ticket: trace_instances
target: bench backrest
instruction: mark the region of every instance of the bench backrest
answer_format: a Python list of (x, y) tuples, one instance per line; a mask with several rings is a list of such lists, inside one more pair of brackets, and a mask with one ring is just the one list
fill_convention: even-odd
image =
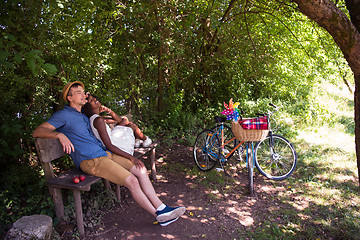
[(66, 155), (60, 142), (58, 139), (44, 138), (36, 138), (35, 141), (36, 146), (39, 156), (41, 162), (47, 163)]
[(61, 157), (66, 155), (61, 144), (58, 139), (44, 138), (36, 138), (35, 141), (36, 148), (37, 150), (41, 165), (44, 171), (46, 179), (50, 179), (55, 177), (52, 166), (51, 161), (55, 160)]

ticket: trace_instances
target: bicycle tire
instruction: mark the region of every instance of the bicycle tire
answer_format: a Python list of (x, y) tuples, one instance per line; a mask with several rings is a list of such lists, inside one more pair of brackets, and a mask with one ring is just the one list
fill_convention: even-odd
[(214, 168), (218, 161), (218, 159), (220, 155), (220, 141), (218, 137), (215, 132), (209, 129), (206, 129), (201, 132), (198, 135), (195, 142), (193, 150), (193, 154), (194, 160), (198, 168), (203, 171), (208, 171)]
[[(297, 163), (297, 159), (296, 152), (292, 144), (285, 138), (281, 136), (277, 135), (269, 135), (263, 140), (258, 142), (255, 147), (255, 164), (260, 173), (269, 179), (281, 181), (287, 178), (292, 174), (295, 169)], [(272, 147), (270, 147), (270, 142), (272, 139)]]

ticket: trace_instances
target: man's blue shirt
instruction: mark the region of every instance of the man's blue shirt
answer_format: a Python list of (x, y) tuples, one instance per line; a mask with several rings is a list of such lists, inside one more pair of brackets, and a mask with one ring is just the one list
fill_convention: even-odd
[(101, 142), (95, 137), (91, 129), (90, 124), (88, 117), (84, 114), (77, 111), (76, 109), (66, 105), (63, 109), (55, 113), (46, 121), (50, 124), (55, 127), (57, 131), (62, 133), (67, 136), (74, 146), (76, 152), (72, 152), (70, 155), (75, 164), (76, 167), (79, 168), (82, 161), (104, 156), (107, 156), (106, 150), (103, 146)]

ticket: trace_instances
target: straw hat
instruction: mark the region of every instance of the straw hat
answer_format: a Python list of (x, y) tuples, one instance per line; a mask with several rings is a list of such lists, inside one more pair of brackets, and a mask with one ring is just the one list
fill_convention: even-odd
[(67, 97), (68, 92), (72, 85), (73, 86), (75, 84), (79, 84), (84, 88), (85, 88), (83, 83), (79, 81), (73, 81), (75, 82), (70, 82), (65, 85), (63, 89), (62, 94), (63, 99), (66, 103), (68, 102)]

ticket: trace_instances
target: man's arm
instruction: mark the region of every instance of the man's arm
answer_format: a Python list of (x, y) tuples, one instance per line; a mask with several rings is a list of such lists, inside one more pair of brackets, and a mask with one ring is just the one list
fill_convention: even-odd
[(34, 131), (32, 135), (35, 138), (58, 138), (58, 136), (59, 132), (55, 132), (56, 128), (47, 122), (43, 122), (45, 123), (40, 124)]
[(75, 151), (74, 147), (70, 140), (62, 133), (56, 131), (55, 132), (56, 128), (47, 122), (43, 122), (45, 123), (40, 124), (34, 131), (32, 135), (35, 138), (54, 138), (59, 139), (59, 140), (63, 147), (64, 152), (65, 152), (68, 154), (72, 153), (71, 152), (71, 151)]

